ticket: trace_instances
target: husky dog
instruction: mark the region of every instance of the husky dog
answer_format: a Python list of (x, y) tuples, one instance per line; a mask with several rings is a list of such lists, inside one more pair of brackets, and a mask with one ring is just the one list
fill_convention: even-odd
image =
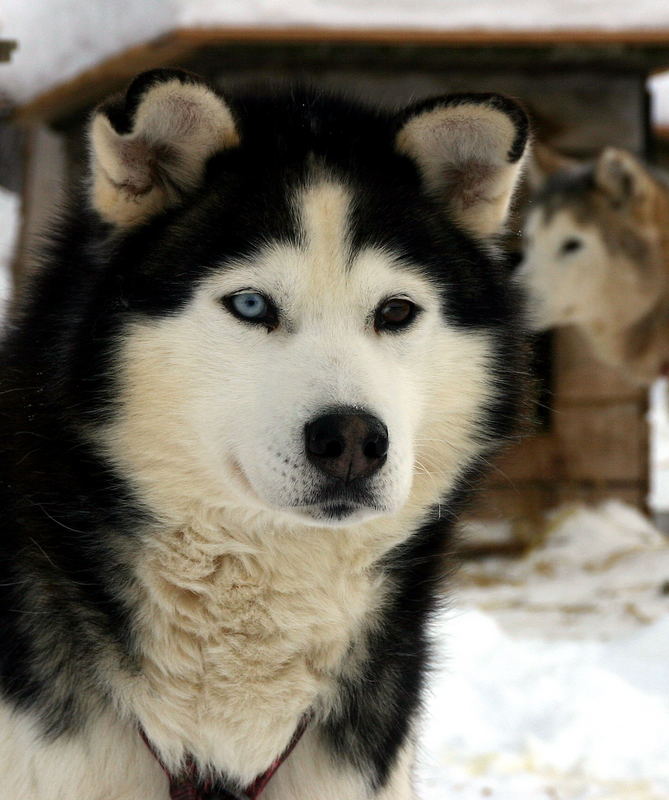
[(496, 95), (447, 95), (390, 114), (305, 89), (267, 97), (222, 95), (186, 72), (159, 70), (138, 76), (125, 94), (99, 107), (90, 124), (91, 175), (85, 191), (60, 221), (34, 280), (4, 339), (1, 374), (2, 443), (0, 794), (4, 800), (149, 800), (257, 797), (264, 787), (263, 800), (404, 800), (411, 797), (412, 750), (429, 649), (427, 625), (440, 593), (449, 520), (459, 510), (491, 450), (512, 433), (522, 391), (523, 335), (518, 296), (492, 243), (505, 217), (526, 149), (527, 117), (514, 103)]
[(581, 165), (537, 146), (530, 172), (539, 188), (527, 218), (524, 241), (524, 256), (516, 276), (529, 293), (532, 323), (538, 330), (567, 325), (577, 326), (590, 344), (594, 354), (638, 384), (647, 384), (669, 368), (669, 187), (629, 152), (607, 147), (592, 165)]

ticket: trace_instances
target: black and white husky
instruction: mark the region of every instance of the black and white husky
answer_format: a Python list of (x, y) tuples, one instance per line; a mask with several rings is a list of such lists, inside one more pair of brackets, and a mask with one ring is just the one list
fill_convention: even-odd
[(222, 96), (192, 75), (154, 70), (97, 110), (90, 126), (91, 175), (85, 194), (64, 215), (5, 337), (0, 374), (2, 532), (0, 556), (0, 795), (3, 800), (166, 800), (170, 797), (248, 797), (263, 792), (263, 800), (404, 800), (411, 797), (412, 750), (429, 649), (426, 627), (438, 596), (449, 535), (443, 521), (457, 512), (490, 451), (511, 432), (519, 403), (522, 339), (518, 298), (491, 243), (505, 217), (527, 144), (527, 119), (514, 103), (493, 94), (437, 97), (392, 115), (304, 89), (266, 98)]

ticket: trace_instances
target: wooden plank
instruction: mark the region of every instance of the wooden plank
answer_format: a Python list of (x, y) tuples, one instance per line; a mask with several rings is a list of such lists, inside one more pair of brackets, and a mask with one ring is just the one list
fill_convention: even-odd
[(15, 126), (7, 124), (0, 118), (0, 186), (18, 193), (22, 192), (23, 176), (24, 133)]
[(493, 461), (489, 482), (498, 487), (513, 488), (521, 483), (529, 481), (550, 481), (559, 479), (563, 469), (561, 455), (558, 448), (559, 442), (557, 438), (550, 434), (541, 434), (530, 436), (505, 450), (502, 455)]
[(353, 42), (403, 44), (475, 46), (485, 45), (506, 46), (543, 46), (547, 44), (570, 44), (595, 46), (608, 45), (630, 45), (634, 46), (665, 45), (669, 44), (669, 28), (620, 29), (605, 30), (590, 28), (531, 30), (488, 28), (451, 29), (413, 28), (362, 28), (295, 26), (286, 28), (280, 27), (222, 27), (182, 29), (176, 32), (182, 39), (207, 44), (233, 40), (240, 41), (321, 42)]
[(34, 127), (27, 132), (21, 228), (18, 246), (18, 254), (14, 266), (14, 278), (16, 287), (20, 290), (26, 276), (33, 267), (33, 253), (39, 246), (39, 237), (53, 217), (63, 199), (63, 192), (67, 171), (65, 141), (63, 137), (44, 127)]
[(555, 434), (562, 464), (563, 475), (569, 480), (598, 481), (603, 484), (609, 481), (645, 481), (647, 476), (646, 449), (646, 424), (638, 404), (629, 402), (588, 406), (557, 406), (555, 416)]
[(553, 415), (553, 426), (550, 432), (531, 436), (506, 449), (501, 456), (492, 461), (488, 484), (497, 488), (520, 489), (527, 482), (555, 482), (575, 480), (590, 480), (609, 481), (632, 480), (645, 481), (647, 477), (647, 428), (645, 418), (645, 404), (633, 402), (615, 402), (605, 401), (600, 403), (557, 405)]
[(520, 483), (512, 488), (499, 486), (486, 486), (479, 491), (474, 501), (463, 516), (467, 519), (507, 519), (514, 523), (532, 523), (539, 519), (548, 511), (559, 506), (572, 503), (597, 504), (610, 499), (617, 499), (641, 509), (646, 508), (647, 486), (644, 481), (560, 481), (546, 482), (539, 481)]
[(570, 503), (584, 503), (590, 505), (595, 505), (610, 499), (616, 499), (642, 509), (646, 507), (647, 487), (645, 482), (612, 482), (601, 484), (578, 482), (563, 484), (556, 484), (555, 489), (555, 498), (558, 505)]
[[(16, 119), (23, 122), (39, 120), (48, 121), (65, 116), (98, 101), (102, 96), (117, 90), (138, 72), (155, 67), (182, 64), (206, 48), (224, 48), (236, 45), (294, 46), (319, 45), (327, 46), (348, 45), (407, 48), (414, 47), (432, 49), (449, 48), (456, 54), (468, 49), (474, 51), (478, 48), (524, 49), (528, 51), (526, 66), (539, 63), (536, 54), (541, 48), (560, 47), (561, 58), (578, 62), (585, 52), (602, 53), (608, 49), (609, 64), (619, 70), (624, 70), (626, 48), (647, 52), (647, 56), (635, 60), (635, 68), (640, 74), (669, 65), (669, 30), (648, 29), (615, 31), (577, 30), (543, 31), (454, 30), (358, 29), (301, 27), (281, 28), (225, 28), (178, 29), (156, 39), (130, 48), (105, 60), (68, 81), (53, 87), (17, 109)], [(388, 63), (382, 52), (377, 60)], [(220, 54), (223, 65), (225, 51)]]
[(507, 519), (513, 524), (537, 521), (549, 509), (555, 506), (557, 502), (557, 497), (554, 484), (537, 482), (520, 484), (512, 488), (495, 486), (486, 486), (478, 492), (474, 500), (464, 516), (469, 519)]

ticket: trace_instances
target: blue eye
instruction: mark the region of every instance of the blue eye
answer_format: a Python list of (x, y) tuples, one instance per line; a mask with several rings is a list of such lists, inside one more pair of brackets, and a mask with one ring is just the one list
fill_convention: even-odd
[(264, 297), (257, 293), (243, 293), (232, 296), (231, 303), (238, 315), (247, 319), (256, 319), (265, 315), (268, 309), (268, 304)]
[(263, 295), (257, 292), (249, 291), (243, 291), (223, 298), (223, 304), (235, 317), (242, 321), (262, 325), (270, 331), (278, 326), (278, 313), (276, 307)]

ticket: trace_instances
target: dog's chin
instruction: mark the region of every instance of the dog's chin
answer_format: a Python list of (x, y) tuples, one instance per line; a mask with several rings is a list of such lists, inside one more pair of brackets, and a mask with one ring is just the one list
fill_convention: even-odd
[(285, 509), (285, 511), (304, 524), (315, 527), (323, 527), (340, 528), (363, 523), (383, 515), (388, 510), (377, 507), (346, 503), (346, 501), (330, 503), (309, 505)]
[(385, 498), (378, 496), (374, 489), (365, 486), (344, 490), (335, 486), (325, 486), (311, 493), (301, 501), (284, 503), (281, 497), (272, 496), (274, 492), (266, 492), (254, 487), (241, 467), (237, 470), (243, 479), (241, 484), (242, 494), (258, 510), (262, 510), (278, 515), (290, 523), (297, 523), (310, 527), (320, 527), (341, 528), (360, 524), (397, 511), (404, 502), (387, 502)]

